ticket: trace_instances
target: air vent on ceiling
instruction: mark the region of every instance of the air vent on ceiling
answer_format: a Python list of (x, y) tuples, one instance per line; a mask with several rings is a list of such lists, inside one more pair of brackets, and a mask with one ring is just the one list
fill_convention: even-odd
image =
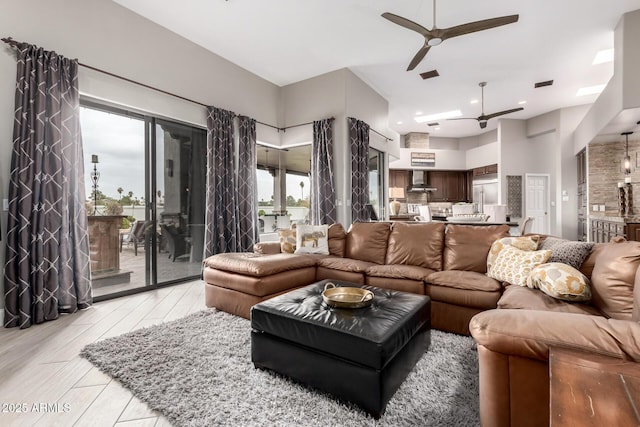
[(434, 127), (432, 126), (437, 126), (440, 124), (437, 122), (430, 122), (432, 123), (428, 123), (428, 126)]
[(534, 84), (534, 88), (538, 88), (547, 86), (551, 86), (553, 84), (553, 80), (548, 80), (546, 81), (538, 82)]
[(426, 80), (427, 79), (437, 77), (439, 76), (439, 74), (437, 70), (432, 70), (427, 72), (421, 73), (420, 74), (421, 78)]

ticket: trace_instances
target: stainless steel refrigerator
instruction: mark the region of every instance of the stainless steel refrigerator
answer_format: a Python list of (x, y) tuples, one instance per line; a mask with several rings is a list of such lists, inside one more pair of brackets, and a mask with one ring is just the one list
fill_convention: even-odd
[(478, 213), (484, 213), (484, 205), (493, 205), (498, 204), (498, 196), (499, 184), (497, 180), (473, 180), (473, 202), (476, 206)]

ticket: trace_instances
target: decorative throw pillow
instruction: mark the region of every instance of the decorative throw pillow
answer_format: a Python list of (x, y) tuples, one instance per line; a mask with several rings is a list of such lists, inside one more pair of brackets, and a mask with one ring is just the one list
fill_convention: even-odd
[(550, 247), (551, 255), (548, 261), (550, 263), (562, 263), (567, 264), (576, 269), (579, 269), (591, 252), (594, 245), (593, 243), (573, 241), (568, 240), (559, 242)]
[(282, 253), (294, 253), (296, 249), (296, 229), (282, 229), (278, 231), (280, 245)]
[(537, 267), (533, 268), (527, 280), (527, 286), (531, 288), (535, 288), (539, 289), (546, 294), (557, 299), (568, 301), (589, 301), (591, 298), (590, 280), (576, 269), (566, 264), (556, 262), (538, 265)]
[(496, 240), (491, 247), (487, 257), (487, 271), (489, 271), (493, 263), (502, 249), (506, 246), (512, 246), (518, 249), (528, 251), (534, 251), (538, 249), (539, 235), (530, 235), (532, 236), (512, 237), (507, 237)]
[(537, 266), (547, 261), (551, 254), (549, 250), (529, 251), (524, 251), (511, 246), (505, 246), (499, 253), (487, 274), (488, 276), (500, 281), (520, 286), (526, 286), (526, 281), (532, 269)]
[(311, 225), (300, 225), (297, 227), (296, 246), (295, 253), (329, 254), (328, 239), (328, 226), (326, 225), (315, 226)]

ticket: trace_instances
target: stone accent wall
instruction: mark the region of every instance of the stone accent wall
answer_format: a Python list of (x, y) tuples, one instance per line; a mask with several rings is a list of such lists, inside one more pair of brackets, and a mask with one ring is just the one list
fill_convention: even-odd
[[(621, 137), (609, 142), (593, 142), (588, 145), (588, 187), (589, 199), (588, 214), (593, 214), (592, 205), (605, 205), (605, 214), (614, 216), (618, 215), (618, 182), (623, 182), (625, 177), (623, 161), (625, 153), (625, 140)], [(629, 154), (631, 158), (631, 180), (633, 187), (633, 210), (631, 214), (636, 215), (640, 214), (640, 164), (636, 164), (636, 157), (640, 163), (640, 136), (631, 135), (629, 139)]]
[(412, 132), (405, 135), (405, 148), (422, 149), (429, 149), (429, 134), (427, 133)]

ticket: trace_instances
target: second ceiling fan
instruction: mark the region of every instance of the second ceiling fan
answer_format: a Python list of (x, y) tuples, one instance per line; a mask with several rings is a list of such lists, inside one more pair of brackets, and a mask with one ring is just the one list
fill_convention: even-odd
[(448, 28), (441, 29), (436, 27), (436, 0), (433, 0), (433, 26), (430, 30), (410, 20), (388, 12), (382, 14), (381, 16), (396, 24), (417, 32), (424, 37), (424, 44), (412, 59), (406, 71), (413, 70), (422, 60), (429, 51), (432, 46), (437, 46), (447, 39), (471, 33), (485, 30), (512, 23), (517, 22), (519, 18), (517, 14), (472, 22)]
[(525, 109), (522, 107), (506, 110), (501, 111), (490, 114), (484, 114), (484, 87), (486, 86), (487, 82), (480, 82), (479, 85), (481, 88), (482, 93), (482, 97), (481, 115), (477, 117), (461, 118), (452, 118), (447, 120), (468, 120), (470, 119), (477, 120), (481, 129), (486, 128), (488, 120), (496, 117), (520, 111)]

